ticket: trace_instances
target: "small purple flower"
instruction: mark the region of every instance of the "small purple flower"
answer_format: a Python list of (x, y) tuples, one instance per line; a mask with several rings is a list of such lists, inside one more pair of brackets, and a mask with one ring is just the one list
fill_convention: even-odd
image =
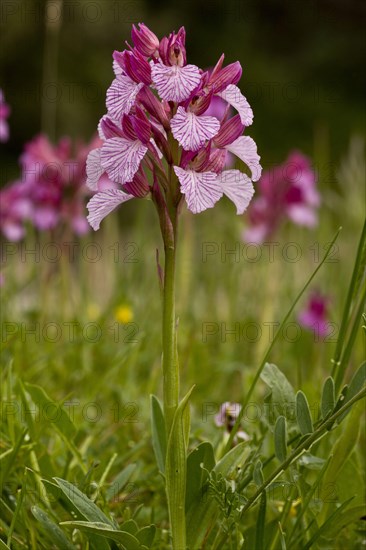
[(312, 227), (317, 224), (317, 210), (320, 204), (320, 196), (316, 188), (316, 176), (309, 159), (300, 152), (294, 151), (283, 164), (264, 172), (258, 183), (258, 194), (251, 204), (248, 212), (249, 226), (244, 233), (244, 239), (248, 242), (255, 242), (259, 243), (271, 238), (286, 219), (303, 226)]
[[(215, 422), (216, 426), (220, 427), (224, 427), (227, 432), (230, 433), (234, 426), (241, 410), (241, 405), (238, 403), (224, 402), (221, 406), (219, 412), (215, 417)], [(236, 439), (237, 438), (247, 441), (251, 438), (249, 436), (245, 431), (239, 430), (236, 435)]]
[[(106, 104), (107, 113), (99, 123), (99, 135), (102, 141), (102, 146), (90, 153), (87, 162), (87, 186), (98, 193), (88, 203), (89, 214), (88, 219), (94, 229), (98, 229), (102, 219), (118, 205), (134, 197), (141, 198), (150, 195), (163, 210), (172, 198), (167, 196), (173, 193), (176, 205), (184, 197), (188, 207), (195, 214), (214, 206), (224, 194), (236, 205), (238, 215), (243, 213), (255, 192), (251, 181), (257, 181), (261, 174), (260, 158), (253, 139), (241, 134), (253, 120), (252, 110), (237, 86), (242, 70), (239, 61), (223, 67), (224, 54), (212, 71), (203, 71), (195, 65), (187, 64), (186, 35), (184, 27), (159, 41), (154, 33), (142, 23), (132, 29), (133, 48), (113, 54), (113, 66), (116, 77), (107, 92)], [(249, 168), (252, 174), (251, 178), (238, 170), (224, 170), (232, 161), (232, 155), (239, 157)], [(103, 192), (99, 189), (99, 180), (107, 175), (116, 187)], [(175, 173), (179, 189), (169, 189), (167, 181)], [(152, 172), (152, 186), (146, 175)], [(230, 117), (232, 107), (239, 113)]]
[(4, 142), (8, 141), (9, 137), (9, 128), (7, 120), (9, 118), (11, 110), (9, 105), (5, 101), (4, 92), (0, 89), (0, 142)]
[(298, 320), (301, 326), (314, 332), (317, 336), (324, 337), (328, 335), (330, 328), (328, 310), (329, 301), (329, 296), (323, 294), (318, 291), (313, 291), (310, 296), (304, 309), (299, 312), (298, 316)]

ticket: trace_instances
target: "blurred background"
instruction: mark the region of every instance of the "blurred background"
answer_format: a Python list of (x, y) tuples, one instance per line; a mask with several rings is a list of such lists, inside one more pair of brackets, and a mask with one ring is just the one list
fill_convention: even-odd
[[(112, 79), (112, 51), (123, 49), (125, 40), (130, 40), (131, 23), (143, 22), (152, 28), (159, 38), (184, 24), (187, 31), (187, 47), (189, 60), (202, 67), (212, 66), (224, 51), (227, 63), (239, 60), (244, 68), (240, 85), (255, 114), (255, 122), (250, 131), (261, 153), (264, 167), (284, 159), (290, 148), (298, 148), (313, 157), (316, 152), (318, 164), (337, 163), (340, 154), (346, 150), (351, 135), (364, 131), (364, 107), (365, 73), (364, 68), (365, 40), (364, 29), (366, 5), (362, 0), (243, 0), (185, 0), (181, 2), (166, 2), (162, 0), (16, 0), (4, 1), (1, 6), (1, 23), (0, 84), (12, 109), (10, 141), (3, 147), (2, 184), (17, 174), (17, 159), (25, 142), (43, 129), (54, 139), (65, 134), (89, 139), (95, 130), (99, 117), (105, 113), (105, 92)], [(329, 173), (329, 183), (336, 183)]]

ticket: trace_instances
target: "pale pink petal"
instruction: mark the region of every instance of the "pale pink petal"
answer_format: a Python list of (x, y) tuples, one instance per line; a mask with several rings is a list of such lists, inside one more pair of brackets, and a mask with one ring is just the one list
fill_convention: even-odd
[(98, 183), (101, 176), (104, 172), (104, 170), (101, 165), (101, 148), (91, 150), (88, 155), (86, 163), (87, 185), (92, 191), (97, 191), (98, 187)]
[[(99, 122), (97, 127), (97, 131), (100, 139), (104, 141), (107, 139), (102, 128), (102, 126), (101, 124), (104, 117), (102, 117)], [(108, 115), (103, 115), (106, 116)]]
[(242, 235), (245, 242), (250, 243), (261, 244), (266, 238), (269, 232), (268, 226), (264, 223), (252, 226), (244, 230)]
[(260, 164), (260, 157), (257, 152), (257, 147), (254, 141), (251, 137), (247, 136), (241, 136), (232, 143), (225, 147), (228, 151), (240, 158), (243, 162), (247, 164), (251, 171), (253, 181), (258, 181), (261, 176), (262, 168)]
[(248, 102), (240, 90), (236, 85), (230, 84), (226, 89), (216, 94), (223, 99), (238, 111), (242, 124), (248, 126), (252, 124), (253, 120), (253, 112)]
[(192, 170), (185, 170), (174, 165), (174, 171), (178, 178), (181, 185), (181, 191), (185, 196), (188, 207), (193, 213), (198, 213), (209, 208), (212, 208), (218, 200), (222, 197), (223, 193), (217, 180), (217, 175), (213, 172), (207, 172), (199, 173)]
[(152, 138), (150, 138), (150, 142), (152, 145), (159, 159), (162, 159), (163, 157), (163, 155), (157, 145), (154, 139)]
[(187, 113), (183, 107), (178, 107), (177, 114), (171, 119), (171, 128), (174, 137), (185, 150), (194, 151), (198, 150), (204, 144), (206, 140), (214, 137), (218, 132), (220, 128), (220, 123), (215, 117), (207, 116), (198, 116), (189, 111)]
[(114, 58), (113, 60), (113, 70), (116, 76), (119, 77), (119, 76), (124, 74), (121, 66)]
[(183, 67), (175, 66), (166, 66), (161, 63), (157, 63), (152, 66), (152, 79), (161, 99), (168, 101), (182, 102), (184, 100), (188, 98), (191, 93), (198, 85), (201, 79), (201, 76), (198, 67), (194, 65), (187, 65)]
[(254, 194), (254, 189), (250, 178), (238, 170), (226, 170), (217, 176), (217, 179), (225, 195), (234, 203), (237, 208), (237, 214), (242, 214), (248, 206)]
[(86, 218), (83, 216), (78, 216), (73, 218), (71, 223), (74, 230), (77, 235), (81, 236), (87, 233), (90, 229), (90, 227), (88, 223)]
[(125, 193), (123, 191), (116, 189), (109, 189), (105, 191), (96, 193), (87, 204), (89, 214), (87, 217), (88, 222), (94, 230), (98, 230), (103, 219), (119, 205), (135, 197)]
[(144, 85), (141, 83), (136, 83), (126, 75), (119, 75), (112, 83), (107, 92), (107, 96), (106, 103), (108, 111), (111, 117), (117, 120), (121, 119), (123, 114), (128, 114), (135, 102), (137, 94)]
[(317, 215), (313, 208), (306, 205), (300, 204), (294, 204), (286, 208), (288, 216), (294, 223), (308, 227), (315, 227), (317, 224)]
[(107, 173), (110, 179), (115, 182), (123, 184), (131, 181), (138, 169), (142, 159), (147, 151), (147, 147), (137, 140), (135, 141), (131, 141), (124, 138), (113, 138), (108, 140), (103, 144), (101, 154), (101, 161), (102, 167)]
[(6, 238), (10, 241), (14, 242), (18, 241), (23, 238), (25, 234), (25, 230), (22, 226), (21, 224), (14, 222), (7, 222), (3, 225), (2, 230)]

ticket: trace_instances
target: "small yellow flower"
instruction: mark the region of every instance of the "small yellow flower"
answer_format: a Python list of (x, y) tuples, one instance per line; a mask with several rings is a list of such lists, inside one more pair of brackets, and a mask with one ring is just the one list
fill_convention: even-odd
[(115, 318), (119, 323), (126, 324), (132, 321), (133, 317), (133, 312), (131, 307), (125, 304), (117, 307), (114, 313), (115, 317)]
[(98, 305), (94, 303), (90, 303), (87, 307), (87, 309), (86, 311), (88, 319), (92, 321), (96, 321), (100, 316), (101, 315), (101, 311)]

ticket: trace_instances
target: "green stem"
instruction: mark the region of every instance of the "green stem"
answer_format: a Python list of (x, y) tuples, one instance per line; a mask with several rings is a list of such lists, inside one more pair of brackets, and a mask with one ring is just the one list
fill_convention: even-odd
[(175, 310), (175, 274), (177, 231), (177, 210), (172, 206), (169, 210), (169, 216), (171, 223), (171, 228), (163, 233), (165, 257), (163, 295), (163, 318), (162, 322), (163, 348), (162, 366), (163, 375), (164, 417), (167, 437), (169, 441), (183, 442), (183, 445), (175, 444), (168, 447), (167, 452), (171, 454), (166, 458), (166, 488), (173, 546), (173, 550), (185, 550), (186, 546), (185, 504), (186, 462), (184, 436), (183, 420), (174, 418), (179, 402), (179, 369), (177, 347), (177, 332)]
[[(164, 409), (167, 437), (169, 434), (175, 411), (178, 405), (179, 397), (179, 370), (177, 352), (176, 321), (175, 316), (175, 271), (176, 249), (175, 242), (165, 242), (164, 246), (165, 254), (164, 284), (163, 293), (163, 324), (162, 328), (163, 340), (163, 354), (162, 363), (164, 382)], [(176, 234), (176, 221), (173, 226), (175, 236)]]

